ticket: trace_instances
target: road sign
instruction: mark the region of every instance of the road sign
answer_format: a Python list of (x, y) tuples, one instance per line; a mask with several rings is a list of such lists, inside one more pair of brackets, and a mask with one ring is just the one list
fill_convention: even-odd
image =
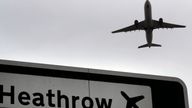
[(171, 108), (169, 107), (178, 108), (188, 108), (187, 92), (185, 85), (182, 81), (177, 78), (137, 74), (117, 72), (101, 70), (81, 68), (60, 66), (40, 64), (19, 62), (15, 61), (10, 61), (0, 60), (0, 108)]

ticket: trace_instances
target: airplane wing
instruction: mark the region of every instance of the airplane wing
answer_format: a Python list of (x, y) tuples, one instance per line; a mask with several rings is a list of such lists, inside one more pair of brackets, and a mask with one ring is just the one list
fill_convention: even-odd
[(137, 104), (133, 105), (133, 108), (140, 108), (136, 105)]
[(123, 91), (121, 91), (121, 95), (126, 99), (128, 100), (130, 97)]
[(160, 21), (153, 20), (153, 27), (154, 29), (165, 28), (184, 28), (187, 26), (174, 24), (164, 22), (160, 22)]
[(133, 25), (120, 29), (112, 32), (112, 33), (125, 32), (139, 30), (144, 30), (144, 21), (143, 21), (136, 23)]
[(142, 94), (141, 96), (139, 96), (131, 98), (133, 100), (131, 101), (137, 102), (145, 98), (144, 97)]

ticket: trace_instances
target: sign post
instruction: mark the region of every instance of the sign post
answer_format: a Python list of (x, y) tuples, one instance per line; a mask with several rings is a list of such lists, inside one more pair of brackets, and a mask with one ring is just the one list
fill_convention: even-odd
[(10, 61), (0, 60), (0, 108), (172, 108), (188, 108), (187, 91), (185, 85), (180, 79), (174, 78), (158, 76), (135, 74), (91, 69), (70, 67), (50, 65), (30, 63), (19, 62), (15, 61)]

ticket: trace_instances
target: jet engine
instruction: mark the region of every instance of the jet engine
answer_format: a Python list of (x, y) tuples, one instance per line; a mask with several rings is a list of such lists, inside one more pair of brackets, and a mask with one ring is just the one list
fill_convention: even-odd
[(135, 20), (134, 25), (135, 23), (136, 28), (137, 27), (139, 23), (138, 20)]
[(163, 23), (163, 18), (159, 18), (159, 24), (162, 25)]

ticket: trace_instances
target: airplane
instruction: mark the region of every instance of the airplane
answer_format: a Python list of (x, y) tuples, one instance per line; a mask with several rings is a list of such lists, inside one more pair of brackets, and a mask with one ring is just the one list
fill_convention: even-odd
[(146, 0), (144, 7), (145, 20), (140, 22), (137, 20), (135, 20), (133, 25), (111, 32), (114, 33), (125, 32), (139, 30), (144, 30), (146, 32), (146, 36), (147, 44), (142, 45), (137, 48), (139, 48), (150, 47), (148, 48), (153, 47), (161, 47), (161, 45), (152, 43), (153, 34), (153, 30), (155, 29), (164, 28), (184, 28), (187, 26), (174, 24), (164, 22), (163, 19), (164, 18), (159, 18), (159, 21), (155, 20), (152, 19), (152, 15), (151, 4), (149, 0)]
[(135, 97), (130, 98), (125, 92), (121, 91), (121, 95), (127, 100), (127, 103), (126, 108), (133, 108), (131, 107), (135, 108), (139, 108), (136, 104), (137, 102), (145, 98), (144, 97), (143, 95)]

